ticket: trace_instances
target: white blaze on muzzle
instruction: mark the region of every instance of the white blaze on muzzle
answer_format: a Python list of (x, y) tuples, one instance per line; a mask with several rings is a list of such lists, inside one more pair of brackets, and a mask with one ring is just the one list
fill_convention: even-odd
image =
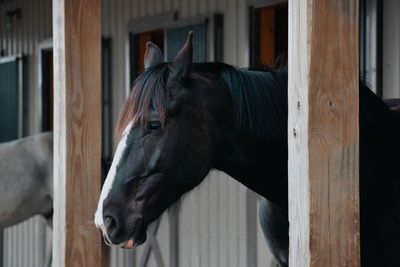
[(108, 173), (101, 192), (96, 212), (94, 221), (97, 228), (102, 230), (103, 234), (107, 237), (107, 230), (103, 218), (103, 202), (107, 197), (113, 185), (116, 174), (116, 170), (122, 158), (122, 156), (126, 148), (129, 130), (131, 129), (133, 123), (131, 121), (128, 125), (123, 132), (122, 137), (117, 147), (110, 169)]

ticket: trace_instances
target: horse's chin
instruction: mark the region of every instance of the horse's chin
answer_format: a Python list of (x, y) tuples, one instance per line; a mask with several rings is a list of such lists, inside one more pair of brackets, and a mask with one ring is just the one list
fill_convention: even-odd
[(128, 240), (124, 243), (120, 244), (120, 247), (124, 249), (133, 249), (142, 244), (145, 242), (146, 238), (145, 238), (141, 240), (134, 240), (133, 238)]
[(120, 245), (121, 248), (126, 249), (133, 249), (142, 244), (146, 241), (147, 237), (147, 232), (146, 234), (147, 228), (143, 223), (139, 223), (139, 225), (137, 225), (132, 237), (128, 240)]
[(132, 238), (131, 240), (126, 241), (125, 243), (121, 245), (121, 248), (126, 249), (132, 249), (136, 248), (137, 244), (137, 243), (134, 242)]

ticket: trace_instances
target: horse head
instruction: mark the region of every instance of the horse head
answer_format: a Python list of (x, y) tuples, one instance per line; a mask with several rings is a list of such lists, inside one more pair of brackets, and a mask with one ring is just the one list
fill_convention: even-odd
[(132, 248), (145, 242), (147, 226), (156, 219), (185, 193), (193, 188), (203, 180), (210, 170), (215, 153), (214, 148), (218, 138), (216, 120), (212, 113), (214, 106), (206, 99), (220, 99), (216, 94), (221, 91), (209, 89), (213, 86), (211, 80), (192, 72), (192, 33), (189, 33), (186, 43), (171, 63), (164, 63), (162, 53), (157, 46), (149, 42), (147, 44), (144, 62), (146, 70), (135, 81), (131, 93), (124, 106), (116, 130), (119, 140), (113, 161), (102, 190), (95, 216), (95, 224), (102, 232), (106, 243), (127, 248)]

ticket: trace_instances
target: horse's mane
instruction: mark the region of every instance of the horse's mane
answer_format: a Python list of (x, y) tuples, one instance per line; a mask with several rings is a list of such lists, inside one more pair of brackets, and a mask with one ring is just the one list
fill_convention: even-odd
[(118, 140), (127, 126), (130, 122), (136, 123), (146, 123), (149, 108), (152, 107), (157, 111), (161, 123), (164, 124), (166, 116), (166, 111), (165, 82), (168, 69), (168, 65), (164, 63), (148, 69), (136, 78), (133, 84), (131, 92), (128, 98), (125, 102), (117, 123), (115, 135)]
[[(272, 138), (286, 135), (286, 124), (281, 122), (286, 120), (287, 114), (287, 69), (269, 70), (265, 69), (251, 70), (240, 70), (226, 64), (220, 63), (199, 63), (193, 65), (193, 71), (205, 74), (220, 74), (220, 80), (225, 86), (228, 92), (231, 96), (236, 118), (236, 126), (244, 133), (255, 136)], [(167, 62), (149, 69), (137, 77), (133, 84), (130, 96), (126, 101), (121, 112), (116, 129), (116, 137), (119, 139), (122, 133), (129, 123), (146, 123), (148, 112), (151, 106), (157, 111), (160, 122), (164, 125), (166, 117), (166, 100), (165, 83), (169, 68)]]
[(274, 138), (286, 136), (287, 132), (286, 123), (281, 123), (287, 121), (287, 70), (283, 68), (275, 70), (265, 69), (261, 68), (257, 70), (239, 70), (232, 67), (227, 67), (222, 70), (221, 78), (232, 98), (234, 109), (236, 116), (236, 126), (244, 133), (257, 137), (263, 137)]

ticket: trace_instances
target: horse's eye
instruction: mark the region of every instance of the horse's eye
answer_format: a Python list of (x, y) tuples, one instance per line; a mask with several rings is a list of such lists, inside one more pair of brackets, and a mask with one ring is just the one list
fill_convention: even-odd
[(156, 131), (160, 129), (161, 127), (161, 123), (158, 121), (150, 121), (147, 125), (147, 130), (152, 131)]

